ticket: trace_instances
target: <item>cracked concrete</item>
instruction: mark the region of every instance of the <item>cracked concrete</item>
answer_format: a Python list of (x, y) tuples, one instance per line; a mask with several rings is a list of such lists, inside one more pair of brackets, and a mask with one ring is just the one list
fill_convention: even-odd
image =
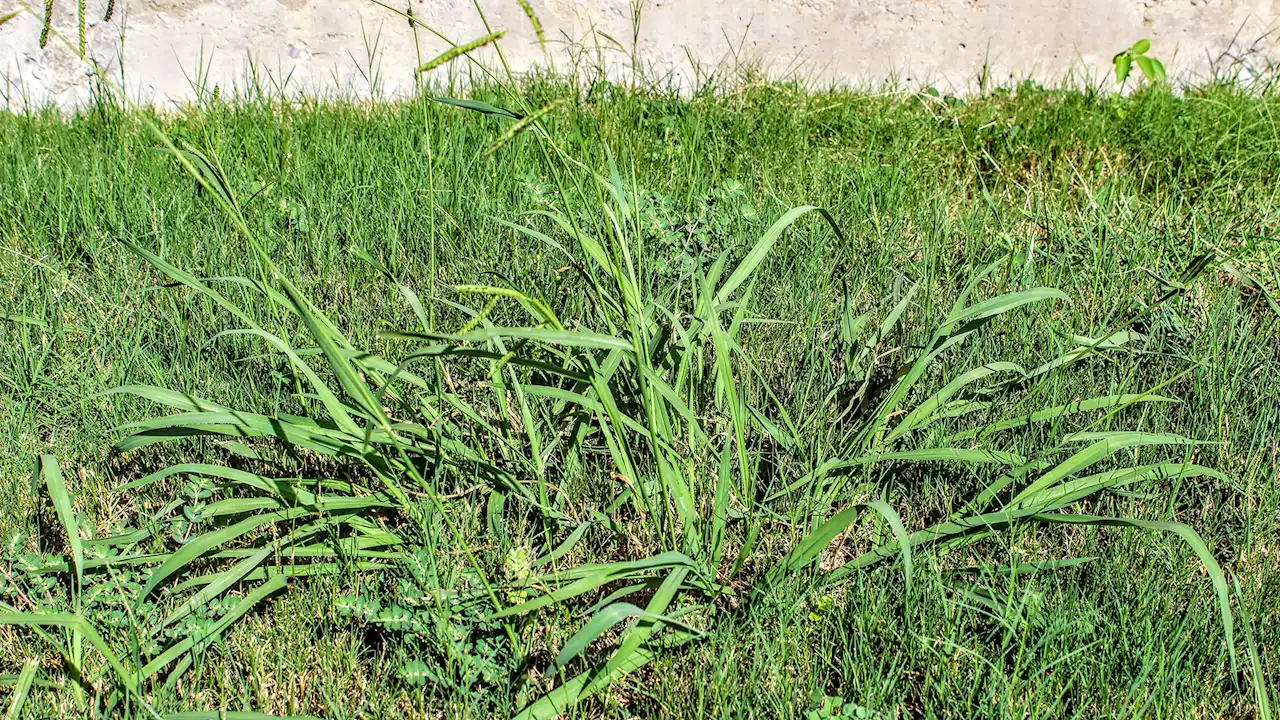
[[(491, 26), (509, 30), (502, 49), (517, 71), (547, 65), (565, 73), (600, 66), (616, 77), (624, 75), (636, 58), (652, 77), (665, 77), (688, 88), (715, 68), (743, 61), (760, 62), (773, 75), (796, 74), (812, 80), (881, 88), (886, 82), (908, 90), (933, 86), (950, 93), (973, 92), (985, 70), (989, 81), (999, 85), (1030, 78), (1048, 84), (1106, 78), (1111, 55), (1146, 36), (1174, 80), (1195, 80), (1241, 56), (1259, 66), (1271, 52), (1280, 9), (1273, 0), (743, 0), (646, 0), (636, 29), (631, 0), (529, 0), (545, 27), (549, 51), (544, 54), (516, 0), (481, 0)], [(365, 0), (119, 0), (111, 22), (101, 21), (107, 0), (87, 0), (89, 63), (77, 57), (76, 1), (55, 0), (54, 35), (45, 49), (39, 49), (42, 0), (0, 0), (0, 16), (21, 9), (18, 17), (0, 27), (0, 88), (9, 107), (51, 101), (68, 108), (88, 99), (94, 69), (126, 87), (131, 99), (160, 105), (195, 97), (197, 86), (243, 89), (252, 71), (264, 86), (329, 96), (399, 95), (410, 91), (419, 54), (406, 20)], [(485, 33), (470, 0), (393, 0), (396, 4), (412, 2), (415, 15), (451, 39), (462, 42)], [(421, 55), (427, 59), (446, 49), (444, 42), (420, 31)]]

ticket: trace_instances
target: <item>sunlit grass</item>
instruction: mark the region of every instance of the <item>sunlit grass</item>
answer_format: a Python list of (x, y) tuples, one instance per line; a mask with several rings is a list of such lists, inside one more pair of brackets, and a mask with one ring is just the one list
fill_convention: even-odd
[[(1122, 99), (1024, 89), (967, 102), (803, 92), (779, 85), (693, 100), (616, 88), (590, 99), (554, 82), (477, 92), (477, 103), (384, 106), (209, 104), (162, 123), (104, 105), (68, 123), (46, 115), (0, 117), (5, 350), (0, 355), (5, 501), (3, 671), (32, 707), (67, 715), (225, 709), (328, 715), (548, 716), (569, 706), (589, 716), (802, 716), (829, 695), (881, 716), (1263, 713), (1262, 674), (1276, 658), (1276, 314), (1267, 300), (1275, 259), (1273, 99), (1216, 87), (1183, 99), (1157, 91)], [(520, 107), (530, 120), (468, 110)]]

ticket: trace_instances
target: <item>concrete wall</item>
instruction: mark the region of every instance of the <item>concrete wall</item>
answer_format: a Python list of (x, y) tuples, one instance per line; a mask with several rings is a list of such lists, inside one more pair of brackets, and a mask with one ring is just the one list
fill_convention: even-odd
[[(812, 79), (875, 87), (888, 80), (910, 90), (933, 85), (947, 92), (972, 92), (985, 63), (995, 84), (1028, 77), (1047, 83), (1106, 76), (1111, 56), (1144, 36), (1153, 39), (1150, 54), (1163, 60), (1173, 80), (1203, 77), (1226, 52), (1258, 64), (1270, 51), (1280, 9), (1273, 0), (646, 0), (641, 10), (638, 35), (633, 35), (633, 3), (628, 0), (529, 0), (546, 28), (549, 53), (544, 55), (517, 0), (479, 0), (492, 26), (510, 31), (502, 46), (516, 70), (547, 63), (563, 71), (603, 63), (616, 75), (630, 66), (632, 49), (652, 74), (666, 74), (683, 85), (720, 64), (745, 59), (764, 63), (773, 75), (795, 72)], [(109, 78), (123, 79), (132, 98), (161, 104), (191, 98), (196, 77), (204, 76), (209, 87), (243, 85), (251, 56), (263, 81), (289, 79), (289, 88), (325, 94), (368, 94), (374, 80), (386, 96), (411, 90), (418, 53), (405, 19), (364, 0), (119, 0), (111, 22), (101, 21), (107, 0), (87, 0), (89, 55)], [(68, 47), (77, 44), (76, 0), (55, 0), (54, 33), (45, 49), (38, 48), (43, 0), (0, 0), (0, 16), (21, 9), (20, 16), (0, 27), (0, 86), (11, 107), (25, 100), (72, 105), (86, 98), (92, 67)], [(470, 0), (390, 0), (398, 8), (412, 2), (415, 14), (454, 41), (466, 41), (485, 32)], [(444, 50), (445, 43), (422, 32), (421, 53), (428, 58)], [(368, 47), (377, 44), (376, 59), (370, 64)]]

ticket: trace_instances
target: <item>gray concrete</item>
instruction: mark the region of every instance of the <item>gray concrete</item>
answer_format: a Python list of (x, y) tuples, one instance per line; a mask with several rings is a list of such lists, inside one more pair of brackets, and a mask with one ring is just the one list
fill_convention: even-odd
[[(638, 35), (633, 35), (633, 3), (626, 0), (529, 0), (545, 26), (550, 50), (543, 54), (516, 0), (480, 0), (492, 26), (510, 31), (502, 46), (515, 70), (548, 64), (561, 71), (603, 66), (614, 76), (624, 75), (636, 57), (652, 74), (666, 75), (686, 87), (712, 70), (743, 61), (759, 62), (774, 75), (795, 73), (813, 80), (882, 88), (886, 82), (909, 90), (933, 85), (947, 92), (972, 92), (985, 65), (996, 85), (1029, 77), (1048, 84), (1104, 78), (1112, 55), (1143, 36), (1153, 39), (1152, 55), (1162, 59), (1174, 80), (1203, 77), (1223, 52), (1246, 53), (1255, 64), (1270, 53), (1279, 8), (1270, 0), (648, 0), (641, 9)], [(307, 0), (118, 0), (114, 19), (101, 22), (107, 0), (88, 0), (88, 54), (109, 78), (123, 79), (132, 99), (162, 104), (191, 99), (198, 76), (210, 87), (244, 86), (251, 56), (264, 84), (278, 83), (289, 75), (289, 89), (329, 95), (367, 95), (374, 81), (388, 97), (411, 91), (418, 53), (406, 21), (370, 2)], [(91, 68), (68, 47), (76, 44), (76, 0), (55, 0), (54, 35), (45, 49), (38, 48), (43, 0), (0, 0), (0, 16), (21, 8), (22, 15), (0, 27), (0, 86), (11, 104), (52, 99), (66, 107), (87, 98)], [(416, 15), (453, 40), (464, 41), (484, 33), (470, 0), (411, 0)], [(421, 55), (431, 57), (445, 49), (443, 42), (422, 32)], [(370, 64), (368, 47), (376, 42), (378, 52)]]

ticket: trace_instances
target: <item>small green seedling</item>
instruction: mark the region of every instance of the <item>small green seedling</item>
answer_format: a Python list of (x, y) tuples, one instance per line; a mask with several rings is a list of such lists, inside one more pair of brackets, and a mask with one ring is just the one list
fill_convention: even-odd
[(1148, 82), (1164, 82), (1166, 78), (1166, 73), (1163, 65), (1160, 60), (1146, 55), (1151, 46), (1151, 41), (1147, 39), (1140, 39), (1129, 48), (1115, 55), (1113, 61), (1117, 82), (1123, 84), (1129, 75), (1132, 67), (1136, 64)]
[(861, 705), (850, 702), (845, 702), (844, 698), (837, 696), (825, 696), (817, 708), (809, 710), (805, 715), (805, 720), (879, 720), (885, 716)]

